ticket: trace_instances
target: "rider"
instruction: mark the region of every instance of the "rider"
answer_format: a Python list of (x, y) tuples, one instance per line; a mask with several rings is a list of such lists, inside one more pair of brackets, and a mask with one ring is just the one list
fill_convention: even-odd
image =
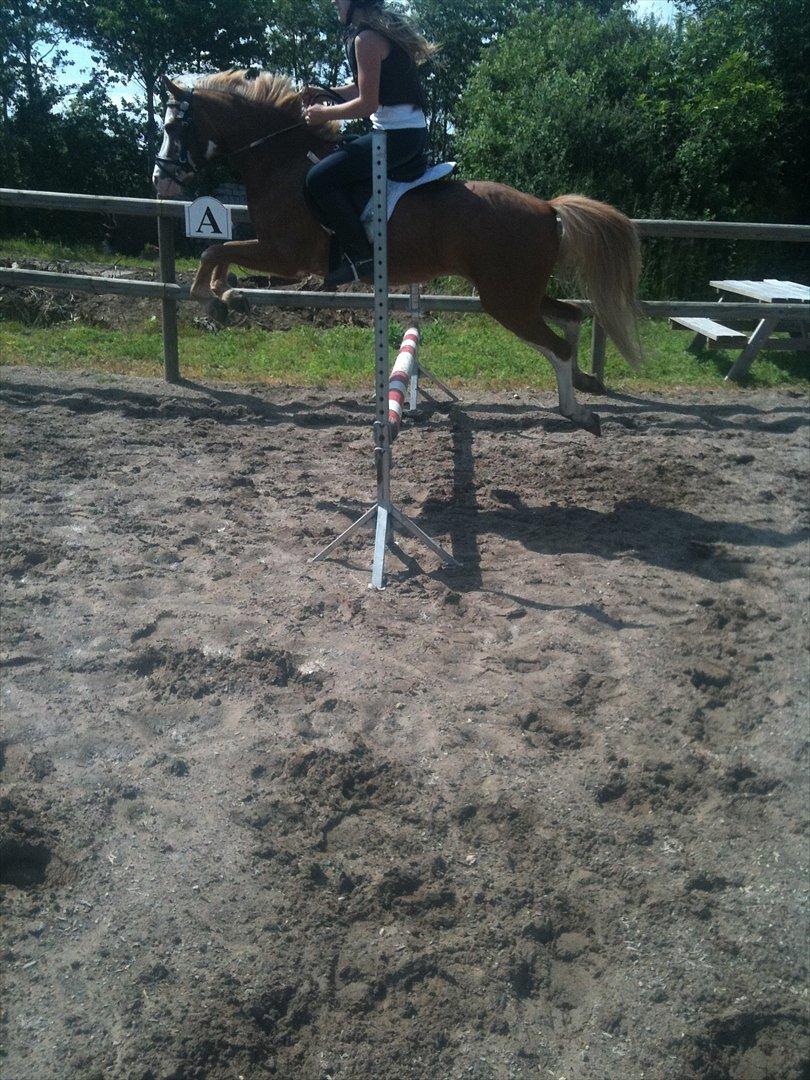
[[(332, 89), (344, 102), (330, 107), (311, 103), (318, 94), (318, 87), (304, 88), (305, 120), (309, 124), (370, 117), (374, 129), (387, 131), (387, 157), (389, 170), (405, 165), (423, 155), (427, 141), (425, 99), (417, 67), (435, 53), (436, 47), (427, 41), (403, 15), (385, 7), (382, 0), (334, 0), (344, 30), (347, 58), (354, 82)], [(346, 189), (372, 175), (372, 134), (348, 139), (310, 170), (305, 180), (307, 194), (322, 223), (335, 233), (343, 252), (342, 261), (324, 281), (328, 288), (372, 276), (372, 248)]]

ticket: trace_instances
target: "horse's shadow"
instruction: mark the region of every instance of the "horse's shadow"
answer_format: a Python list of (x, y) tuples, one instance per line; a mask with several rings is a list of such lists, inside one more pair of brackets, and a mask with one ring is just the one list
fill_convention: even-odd
[[(448, 535), (451, 555), (463, 565), (461, 570), (438, 569), (431, 574), (459, 591), (475, 591), (484, 589), (479, 538), (492, 533), (542, 555), (578, 554), (606, 559), (629, 559), (718, 583), (744, 577), (754, 557), (738, 548), (786, 548), (804, 542), (809, 534), (805, 528), (785, 533), (771, 528), (705, 517), (692, 512), (637, 499), (621, 502), (608, 511), (555, 505), (529, 506), (515, 491), (501, 491), (502, 507), (483, 509), (476, 502), (474, 438), (478, 431), (507, 430), (518, 436), (527, 434), (527, 428), (540, 428), (544, 434), (571, 429), (567, 421), (528, 405), (474, 405), (468, 413), (463, 405), (439, 406), (435, 403), (422, 411), (417, 423), (425, 423), (438, 410), (449, 413), (453, 466), (452, 497), (447, 504), (428, 502), (414, 520), (430, 534)], [(787, 434), (808, 425), (808, 406), (800, 399), (795, 407), (779, 406), (765, 410), (741, 402), (719, 405), (652, 403), (654, 410), (685, 417), (690, 426), (710, 432), (717, 429)], [(573, 606), (610, 626), (613, 622), (597, 605)], [(392, 580), (413, 576), (414, 560), (410, 559), (406, 570), (388, 572)], [(650, 402), (627, 395), (614, 395), (619, 401), (637, 405), (639, 411)], [(551, 608), (520, 597), (511, 597), (528, 607)], [(782, 414), (778, 420), (768, 421), (774, 413)]]
[[(175, 386), (200, 396), (167, 395), (164, 389), (155, 392), (98, 384), (62, 387), (50, 382), (7, 381), (0, 385), (0, 400), (20, 407), (55, 406), (78, 413), (93, 413), (116, 407), (125, 415), (144, 419), (177, 416), (193, 419), (206, 418), (225, 424), (252, 422), (269, 424), (288, 423), (310, 428), (365, 424), (374, 412), (374, 401), (369, 397), (337, 394), (323, 404), (300, 399), (278, 404), (255, 392), (234, 390), (183, 378)], [(683, 432), (729, 430), (770, 433), (790, 433), (810, 425), (810, 408), (806, 395), (796, 394), (796, 405), (776, 405), (766, 410), (742, 401), (701, 403), (677, 402), (613, 392), (596, 400), (595, 406), (605, 420), (644, 432), (645, 427), (666, 426)], [(540, 402), (518, 403), (469, 403), (471, 428), (520, 433), (536, 428), (545, 433), (572, 431), (571, 423)], [(437, 412), (449, 412), (452, 406), (432, 399), (424, 402), (411, 422), (424, 423)]]
[[(462, 408), (452, 409), (453, 487), (458, 507), (430, 514), (430, 523), (422, 526), (450, 532), (452, 554), (465, 568), (455, 587), (478, 588), (482, 582), (478, 535), (491, 532), (539, 554), (589, 554), (603, 559), (632, 558), (653, 566), (718, 582), (744, 577), (752, 556), (733, 550), (748, 547), (788, 548), (808, 540), (808, 530), (800, 528), (787, 533), (771, 528), (710, 518), (682, 509), (655, 504), (643, 499), (629, 499), (604, 512), (578, 506), (530, 506), (514, 491), (501, 491), (500, 498), (509, 505), (485, 510), (476, 505), (474, 484), (474, 435), (484, 424), (472, 421)], [(808, 424), (807, 406), (797, 408), (797, 413), (773, 424), (765, 423), (763, 410), (748, 405), (724, 407), (723, 412), (746, 418), (742, 423), (718, 420), (710, 409), (695, 403), (684, 410), (705, 422), (707, 416), (716, 424), (726, 427), (744, 426), (746, 430), (787, 433)], [(656, 408), (678, 411), (679, 407), (656, 402)], [(768, 414), (778, 411), (792, 413), (789, 408), (768, 410)], [(642, 406), (643, 399), (624, 397)]]
[[(645, 500), (630, 500), (604, 512), (576, 506), (529, 506), (515, 493), (510, 507), (484, 510), (469, 501), (469, 471), (463, 478), (464, 506), (434, 507), (410, 516), (430, 535), (449, 538), (449, 543), (442, 539), (461, 569), (438, 568), (428, 574), (458, 592), (493, 591), (484, 584), (479, 538), (494, 535), (539, 555), (576, 555), (638, 563), (720, 584), (745, 577), (756, 556), (739, 548), (787, 549), (807, 542), (810, 532), (806, 527), (784, 532), (773, 528), (719, 520), (675, 508), (656, 505)], [(420, 561), (422, 553), (417, 547), (415, 556), (397, 550), (403, 569), (388, 565), (389, 580), (405, 580), (427, 572)], [(585, 605), (567, 605), (614, 629), (635, 625), (608, 616), (596, 602)], [(522, 596), (498, 593), (528, 607), (555, 611), (560, 605), (542, 604)], [(366, 507), (322, 504), (321, 509), (341, 510), (351, 520)], [(355, 562), (355, 556), (346, 556), (345, 561)]]
[[(452, 555), (463, 565), (462, 571), (435, 571), (456, 589), (473, 590), (482, 586), (479, 535), (493, 533), (540, 554), (581, 554), (613, 559), (622, 557), (719, 582), (744, 576), (747, 557), (728, 549), (760, 546), (778, 548), (796, 545), (808, 537), (803, 529), (784, 534), (775, 529), (705, 518), (691, 512), (642, 501), (627, 501), (604, 513), (583, 507), (529, 506), (513, 491), (504, 498), (510, 505), (486, 509), (477, 505), (472, 479), (475, 472), (474, 439), (477, 431), (499, 431), (532, 438), (571, 430), (570, 423), (545, 407), (529, 403), (447, 405), (429, 401), (409, 423), (423, 424), (443, 413), (452, 438), (453, 500), (446, 506), (427, 504), (415, 518), (427, 532), (449, 534)], [(0, 385), (0, 399), (19, 408), (57, 406), (80, 414), (114, 408), (129, 416), (159, 420), (175, 416), (210, 419), (223, 424), (291, 424), (309, 428), (369, 425), (374, 411), (374, 401), (353, 395), (335, 396), (322, 405), (305, 399), (273, 404), (259, 394), (208, 385), (185, 379), (178, 386), (194, 393), (166, 397), (165, 391), (151, 392), (105, 385), (59, 387), (52, 382), (10, 381)], [(809, 425), (810, 415), (806, 397), (796, 394), (796, 404), (760, 408), (745, 401), (710, 403), (665, 401), (615, 393), (600, 403), (602, 415), (644, 433), (643, 413), (647, 412), (646, 429), (654, 431), (656, 424), (685, 431), (733, 430), (753, 434), (789, 434)], [(318, 507), (352, 515), (355, 507), (325, 500)], [(418, 560), (407, 556), (407, 575), (418, 570)]]

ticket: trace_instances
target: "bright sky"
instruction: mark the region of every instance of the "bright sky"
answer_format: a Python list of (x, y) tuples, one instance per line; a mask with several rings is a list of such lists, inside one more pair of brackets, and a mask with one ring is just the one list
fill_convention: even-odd
[(662, 22), (670, 22), (674, 20), (676, 12), (676, 8), (674, 0), (635, 0), (635, 5), (636, 11), (639, 17), (644, 18), (652, 14), (658, 20)]
[[(95, 68), (89, 49), (82, 45), (74, 43), (67, 43), (65, 47), (67, 52), (67, 65), (60, 78), (62, 84), (78, 83), (87, 78)], [(110, 88), (110, 98), (118, 104), (124, 98), (134, 99), (138, 97), (141, 91), (135, 82), (126, 84), (120, 83)]]
[[(82, 45), (71, 43), (66, 46), (68, 55), (67, 59), (69, 66), (65, 70), (60, 81), (64, 84), (80, 82), (90, 74), (94, 67), (89, 50)], [(669, 22), (674, 20), (676, 9), (674, 0), (634, 0), (635, 11), (640, 18), (645, 18), (651, 15), (661, 22)], [(126, 98), (132, 99), (139, 97), (140, 91), (136, 83), (120, 84), (110, 89), (110, 96), (117, 103)]]

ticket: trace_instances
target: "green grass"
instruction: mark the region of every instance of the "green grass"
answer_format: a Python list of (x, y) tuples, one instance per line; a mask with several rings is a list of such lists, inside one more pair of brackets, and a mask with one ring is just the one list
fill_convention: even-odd
[[(115, 266), (156, 270), (158, 266), (156, 237), (153, 255), (128, 256), (106, 252), (99, 244), (68, 242), (22, 237), (0, 237), (0, 258), (29, 260), (33, 259), (50, 262), (83, 263), (99, 264), (111, 268)], [(448, 295), (471, 295), (470, 283), (461, 278), (449, 276), (435, 279), (425, 291)], [(176, 269), (195, 273), (200, 264), (199, 255), (186, 257), (176, 256)], [(256, 272), (233, 264), (229, 272), (238, 276), (250, 275)]]
[[(268, 332), (258, 328), (236, 328), (213, 333), (186, 326), (180, 333), (180, 369), (185, 377), (234, 382), (260, 382), (352, 388), (369, 385), (373, 369), (372, 330), (360, 327), (339, 327), (323, 330), (304, 326), (284, 331)], [(0, 362), (68, 370), (80, 369), (154, 377), (162, 375), (162, 341), (159, 325), (150, 322), (139, 329), (113, 330), (72, 323), (32, 328), (13, 322), (0, 323)], [(535, 352), (484, 315), (427, 320), (424, 327), (424, 360), (439, 377), (453, 384), (489, 388), (551, 389), (556, 385), (550, 365)], [(709, 349), (697, 356), (685, 351), (691, 335), (670, 329), (664, 322), (644, 322), (640, 331), (648, 362), (634, 373), (609, 345), (605, 375), (611, 388), (720, 387), (736, 352)], [(805, 353), (763, 353), (756, 359), (747, 385), (755, 388), (790, 387), (810, 389), (810, 365)], [(584, 325), (581, 364), (587, 371), (591, 324)], [(402, 323), (392, 322), (390, 338), (395, 349), (403, 330)]]
[[(373, 367), (371, 330), (350, 326), (320, 331), (308, 326), (270, 333), (257, 328), (236, 328), (214, 334), (184, 326), (180, 332), (181, 371), (191, 378), (278, 382), (304, 386), (333, 385), (355, 387), (367, 384)], [(58, 324), (45, 328), (0, 321), (0, 363), (41, 365), (57, 369), (92, 369), (114, 373), (159, 376), (162, 372), (162, 343), (159, 325), (147, 321), (140, 328), (113, 330), (72, 323)], [(551, 367), (538, 354), (485, 316), (450, 316), (425, 322), (425, 362), (445, 381), (482, 387), (551, 389), (556, 385)], [(683, 386), (706, 387), (721, 386), (736, 354), (734, 350), (707, 350), (696, 356), (686, 350), (692, 336), (660, 321), (641, 324), (641, 336), (648, 361), (634, 373), (609, 344), (605, 376), (613, 389)], [(109, 256), (97, 245), (3, 237), (0, 241), (0, 256), (157, 269), (157, 261), (148, 257)], [(810, 388), (810, 362), (805, 353), (760, 353), (746, 385), (758, 388), (784, 386)], [(442, 278), (431, 283), (427, 292), (464, 293), (470, 286), (456, 278)], [(590, 322), (584, 325), (580, 360), (584, 370), (589, 368)], [(178, 258), (178, 269), (196, 271), (198, 258)], [(403, 326), (392, 321), (391, 342), (395, 349)]]
[[(72, 262), (100, 264), (111, 267), (115, 266), (156, 269), (158, 265), (157, 249), (155, 240), (155, 256), (129, 256), (107, 253), (100, 245), (84, 243), (67, 243), (58, 241), (27, 238), (5, 238), (0, 238), (0, 258), (23, 259), (34, 259), (52, 262)], [(177, 269), (195, 272), (199, 264), (199, 257), (177, 257), (176, 262)]]

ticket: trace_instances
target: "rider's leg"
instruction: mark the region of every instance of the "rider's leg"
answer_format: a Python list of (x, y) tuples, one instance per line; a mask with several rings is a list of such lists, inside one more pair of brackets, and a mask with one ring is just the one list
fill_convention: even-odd
[[(372, 275), (372, 249), (353, 203), (347, 192), (353, 184), (370, 179), (372, 171), (372, 135), (365, 135), (347, 142), (312, 168), (306, 177), (306, 196), (319, 220), (335, 233), (348, 259), (327, 280), (328, 284), (335, 285)], [(405, 164), (423, 152), (426, 139), (425, 129), (403, 129), (388, 132), (388, 161), (389, 169)]]
[(321, 223), (334, 232), (344, 252), (355, 262), (370, 259), (372, 253), (363, 227), (347, 191), (352, 185), (371, 177), (371, 137), (364, 137), (343, 145), (310, 169), (306, 177), (305, 186), (307, 200)]

